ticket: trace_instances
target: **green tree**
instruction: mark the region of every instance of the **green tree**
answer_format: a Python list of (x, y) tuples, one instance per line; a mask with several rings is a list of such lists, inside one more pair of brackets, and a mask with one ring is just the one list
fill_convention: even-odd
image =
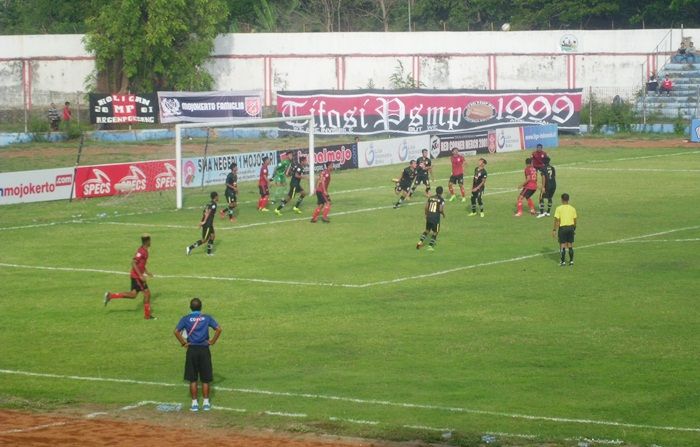
[(214, 39), (225, 27), (228, 10), (223, 0), (114, 0), (102, 5), (98, 13), (87, 20), (88, 33), (85, 38), (86, 48), (95, 53), (98, 72), (98, 90), (125, 92), (129, 91), (180, 90), (202, 90), (211, 88), (213, 79), (204, 66), (213, 49)]

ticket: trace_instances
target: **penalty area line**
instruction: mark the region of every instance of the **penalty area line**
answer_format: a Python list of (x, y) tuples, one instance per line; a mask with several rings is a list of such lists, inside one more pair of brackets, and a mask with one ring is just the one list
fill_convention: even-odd
[[(214, 389), (220, 392), (228, 392), (303, 399), (322, 400), (368, 405), (438, 411), (453, 413), (473, 414), (525, 420), (588, 425), (593, 425), (667, 431), (700, 433), (700, 428), (694, 427), (663, 426), (646, 424), (579, 418), (542, 416), (517, 413), (511, 413), (500, 411), (484, 410), (438, 405), (397, 402), (377, 399), (366, 399), (329, 395), (308, 393), (272, 391), (250, 388), (236, 388), (215, 386)], [(96, 382), (113, 383), (178, 388), (185, 388), (188, 384), (179, 384), (128, 379), (124, 379), (43, 373), (16, 370), (0, 369), (0, 374), (16, 375), (28, 377)], [(278, 416), (303, 417), (300, 413), (277, 413)]]

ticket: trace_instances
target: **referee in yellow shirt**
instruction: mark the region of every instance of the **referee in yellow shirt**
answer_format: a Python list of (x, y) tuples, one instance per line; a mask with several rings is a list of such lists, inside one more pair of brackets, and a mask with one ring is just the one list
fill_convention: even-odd
[(569, 265), (573, 267), (574, 261), (574, 251), (573, 247), (577, 218), (577, 213), (575, 208), (569, 204), (569, 194), (565, 193), (560, 196), (562, 204), (556, 208), (554, 215), (554, 222), (553, 235), (558, 233), (558, 239), (560, 246), (560, 251), (561, 259), (560, 266), (565, 266), (565, 256), (567, 247), (569, 254)]

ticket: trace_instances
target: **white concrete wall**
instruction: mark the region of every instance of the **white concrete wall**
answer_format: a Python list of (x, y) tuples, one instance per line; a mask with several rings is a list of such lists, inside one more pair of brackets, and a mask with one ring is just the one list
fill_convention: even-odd
[[(680, 43), (681, 30), (663, 30), (492, 32), (349, 33), (235, 34), (223, 35), (217, 38), (212, 56), (207, 66), (214, 77), (216, 89), (264, 90), (266, 105), (274, 105), (277, 90), (351, 89), (366, 88), (371, 82), (377, 88), (391, 88), (390, 77), (398, 68), (398, 60), (404, 65), (405, 74), (411, 74), (427, 88), (446, 89), (470, 88), (501, 89), (607, 87), (631, 92), (642, 83), (643, 74), (662, 65), (665, 57), (657, 54), (659, 42), (664, 51), (674, 51)], [(0, 109), (21, 108), (25, 100), (33, 106), (44, 107), (51, 101), (61, 102), (87, 90), (86, 79), (94, 70), (94, 59), (84, 48), (81, 35), (33, 35), (29, 36), (0, 36)], [(574, 51), (565, 51), (560, 44), (565, 35), (578, 43)], [(700, 37), (700, 29), (685, 29), (683, 35)]]

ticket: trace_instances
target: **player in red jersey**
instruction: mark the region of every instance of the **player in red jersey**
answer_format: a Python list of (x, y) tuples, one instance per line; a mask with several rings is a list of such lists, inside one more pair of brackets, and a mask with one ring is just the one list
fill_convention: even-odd
[(464, 184), (463, 179), (465, 164), (465, 159), (459, 152), (458, 148), (453, 148), (452, 151), (451, 161), (452, 167), (452, 173), (448, 183), (448, 188), (451, 195), (449, 201), (452, 202), (456, 197), (454, 190), (454, 185), (458, 184), (460, 187), (462, 202), (466, 201)]
[(155, 319), (151, 314), (150, 300), (151, 294), (146, 281), (147, 276), (153, 277), (154, 276), (146, 267), (149, 255), (148, 250), (151, 244), (151, 237), (148, 233), (141, 236), (142, 245), (138, 249), (135, 254), (132, 261), (132, 268), (130, 273), (131, 281), (131, 290), (127, 292), (116, 293), (106, 292), (104, 296), (104, 303), (105, 307), (112, 299), (135, 299), (139, 292), (143, 292), (144, 298), (144, 318), (148, 320)]
[(270, 163), (270, 159), (268, 156), (264, 156), (262, 160), (263, 163), (260, 169), (258, 185), (259, 189), (259, 193), (261, 197), (258, 202), (258, 211), (265, 212), (270, 211), (266, 208), (269, 198), (269, 188), (268, 171), (268, 167)]
[(324, 223), (330, 223), (328, 216), (331, 206), (331, 200), (328, 191), (328, 187), (331, 180), (331, 173), (333, 170), (333, 163), (329, 161), (325, 165), (325, 169), (321, 172), (316, 186), (317, 206), (313, 213), (311, 221), (312, 223), (316, 223), (319, 215), (323, 210), (322, 218), (321, 218)]
[(537, 144), (536, 149), (531, 155), (532, 161), (532, 165), (538, 172), (543, 173), (545, 165), (544, 159), (549, 156), (547, 154), (543, 149), (543, 144)]
[(527, 201), (530, 210), (530, 214), (534, 215), (536, 214), (533, 200), (531, 198), (537, 189), (537, 171), (532, 165), (532, 159), (530, 158), (525, 159), (526, 167), (524, 171), (525, 181), (521, 186), (521, 190), (518, 196), (517, 203), (517, 211), (514, 217), (518, 217), (522, 216), (522, 203), (524, 197)]

